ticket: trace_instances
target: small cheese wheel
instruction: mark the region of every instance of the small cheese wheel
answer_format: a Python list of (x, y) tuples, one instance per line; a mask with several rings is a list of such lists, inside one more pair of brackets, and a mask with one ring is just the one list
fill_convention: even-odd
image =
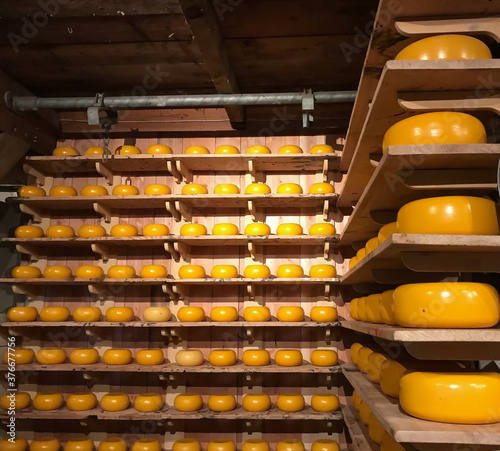
[(169, 235), (170, 232), (169, 227), (163, 224), (149, 224), (145, 226), (144, 226), (142, 230), (143, 237), (144, 236), (164, 236)]
[(35, 395), (33, 399), (33, 405), (34, 409), (41, 411), (48, 411), (55, 410), (61, 407), (64, 403), (64, 399), (62, 394), (58, 393), (40, 393)]
[(278, 309), (277, 313), (277, 317), (279, 321), (286, 322), (299, 322), (304, 320), (304, 309), (299, 306), (283, 306)]
[(388, 364), (386, 364), (387, 358), (383, 355), (377, 352), (373, 352), (368, 356), (367, 363), (367, 374), (370, 379), (375, 383), (380, 384), (380, 376), (383, 366)]
[(258, 236), (270, 235), (271, 234), (271, 230), (269, 226), (269, 225), (262, 223), (249, 223), (245, 228), (245, 232), (244, 230), (245, 235)]
[(39, 238), (44, 236), (44, 232), (43, 229), (37, 226), (29, 225), (25, 225), (27, 226), (20, 226), (16, 228), (15, 233), (15, 237), (20, 238), (26, 239), (30, 239)]
[(234, 146), (230, 145), (221, 145), (216, 148), (214, 152), (216, 154), (239, 154), (240, 152), (238, 148)]
[(191, 412), (195, 411), (200, 410), (203, 405), (203, 401), (201, 395), (194, 393), (184, 393), (176, 396), (174, 400), (174, 406), (178, 411), (185, 412)]
[(399, 325), (406, 327), (433, 328), (485, 328), (494, 326), (500, 321), (500, 304), (498, 292), (491, 286), (487, 284), (468, 282), (440, 282), (402, 285), (395, 290), (393, 297), (393, 308), (395, 320)]
[(113, 278), (117, 279), (124, 278), (132, 278), (136, 276), (136, 274), (135, 270), (132, 266), (126, 265), (112, 265), (114, 266), (109, 267), (107, 273), (108, 278)]
[(45, 365), (54, 365), (63, 363), (66, 359), (66, 354), (65, 350), (61, 349), (40, 349), (36, 354), (36, 358), (38, 363)]
[(133, 320), (135, 315), (133, 309), (130, 307), (111, 307), (107, 309), (105, 314), (107, 321), (114, 322), (128, 322)]
[(42, 197), (46, 196), (46, 193), (44, 189), (36, 186), (22, 186), (18, 191), (19, 198), (20, 197)]
[(269, 321), (271, 317), (271, 313), (269, 308), (265, 306), (254, 306), (250, 307), (246, 307), (244, 310), (243, 315), (245, 321), (252, 322), (264, 322)]
[(389, 238), (391, 236), (396, 233), (398, 233), (397, 222), (393, 222), (388, 224), (387, 224), (380, 228), (377, 236), (379, 243), (379, 245)]
[(81, 189), (80, 194), (82, 196), (104, 196), (109, 194), (106, 188), (102, 186), (92, 185), (90, 186), (85, 186), (85, 187)]
[(340, 451), (340, 448), (338, 442), (328, 439), (323, 439), (313, 442), (313, 443), (311, 447), (311, 451)]
[(79, 156), (80, 154), (75, 148), (63, 146), (61, 147), (57, 147), (53, 150), (52, 155), (55, 156)]
[(92, 265), (83, 265), (78, 267), (75, 273), (75, 278), (94, 279), (99, 279), (104, 278), (104, 271), (101, 267)]
[(127, 451), (127, 443), (122, 438), (118, 437), (113, 437), (107, 436), (106, 439), (100, 442), (98, 447), (98, 451)]
[(217, 366), (221, 367), (226, 366), (231, 366), (235, 364), (237, 359), (236, 352), (230, 349), (215, 349), (210, 352), (209, 357), (209, 361), (213, 366)]
[(138, 188), (132, 185), (128, 185), (127, 184), (123, 185), (118, 185), (114, 187), (112, 191), (112, 195), (117, 196), (126, 196), (139, 195), (140, 193)]
[(175, 357), (176, 363), (180, 366), (189, 367), (193, 367), (198, 366), (203, 364), (204, 360), (203, 354), (200, 350), (196, 350), (190, 349), (192, 350), (181, 350), (177, 352)]
[(263, 412), (268, 410), (271, 406), (271, 401), (269, 395), (262, 393), (251, 393), (253, 394), (248, 394), (243, 397), (242, 404), (243, 408), (247, 411), (252, 412)]
[(137, 411), (144, 412), (154, 412), (160, 410), (163, 406), (164, 402), (161, 394), (157, 393), (144, 393), (137, 396), (134, 402), (134, 406)]
[(238, 320), (238, 311), (235, 307), (231, 306), (224, 306), (220, 307), (213, 307), (210, 314), (211, 319), (216, 322), (232, 322)]
[(224, 439), (220, 439), (218, 440), (210, 441), (207, 447), (207, 451), (236, 451), (236, 447), (234, 442), (232, 440)]
[(279, 441), (276, 446), (276, 451), (305, 451), (305, 447), (302, 441), (295, 439), (289, 439), (291, 440), (287, 440)]
[(304, 398), (301, 394), (293, 393), (288, 393), (278, 395), (277, 399), (276, 404), (279, 410), (286, 412), (297, 412), (303, 410), (305, 406), (305, 402)]
[(299, 146), (295, 145), (283, 145), (285, 146), (281, 146), (278, 150), (278, 154), (296, 154), (303, 153), (303, 151)]
[(208, 190), (207, 187), (201, 184), (191, 183), (184, 185), (181, 191), (182, 195), (201, 195), (208, 194)]
[(146, 154), (152, 155), (165, 154), (172, 154), (173, 152), (172, 148), (168, 146), (160, 144), (154, 144), (150, 146), (146, 149)]
[(358, 352), (357, 361), (358, 366), (361, 371), (365, 373), (367, 372), (368, 362), (368, 356), (373, 352), (370, 348), (366, 347), (362, 347)]
[(211, 275), (213, 278), (220, 279), (234, 278), (238, 277), (238, 269), (233, 265), (217, 265), (213, 267), (211, 271)]
[(265, 279), (270, 277), (271, 273), (271, 272), (268, 266), (261, 264), (257, 264), (255, 265), (249, 265), (245, 267), (244, 272), (244, 277), (247, 278), (251, 278), (258, 279), (260, 278)]
[(146, 195), (167, 195), (171, 194), (171, 189), (167, 185), (161, 184), (151, 184), (146, 187), (144, 193)]
[(88, 306), (90, 307), (77, 307), (74, 311), (72, 316), (75, 321), (86, 322), (93, 322), (100, 321), (102, 313), (99, 307), (94, 307)]
[(137, 236), (138, 234), (138, 230), (136, 226), (129, 224), (117, 224), (112, 227), (110, 231), (110, 235), (113, 237), (130, 237)]
[(351, 360), (354, 364), (358, 365), (358, 356), (359, 350), (363, 348), (363, 347), (364, 346), (359, 343), (353, 343), (350, 348), (351, 354)]
[(143, 278), (166, 278), (168, 274), (168, 272), (165, 266), (161, 265), (147, 265), (142, 268), (141, 267), (140, 276)]
[(35, 356), (34, 350), (30, 349), (17, 348), (11, 349), (6, 351), (3, 356), (3, 362), (10, 364), (14, 363), (18, 365), (28, 364), (32, 362)]
[(143, 313), (143, 317), (145, 321), (152, 322), (165, 322), (170, 320), (171, 316), (171, 310), (167, 307), (154, 306), (150, 306), (145, 309)]
[(68, 440), (64, 446), (64, 451), (93, 451), (94, 449), (94, 443), (92, 440), (88, 439), (82, 439), (80, 440)]
[(131, 155), (142, 154), (141, 150), (137, 147), (133, 145), (123, 145), (118, 147), (115, 151), (115, 155)]
[(78, 194), (77, 190), (75, 188), (68, 186), (55, 186), (50, 189), (49, 194), (50, 197), (68, 197), (77, 196)]
[(253, 145), (248, 148), (247, 147), (246, 153), (249, 154), (270, 154), (272, 153), (270, 149), (266, 146), (262, 145)]
[(44, 277), (50, 279), (67, 279), (72, 277), (72, 272), (70, 268), (66, 266), (60, 265), (51, 265), (53, 266), (48, 266), (44, 269), (43, 274)]
[(370, 409), (367, 404), (363, 401), (361, 401), (359, 409), (359, 415), (362, 422), (368, 427), (370, 415), (372, 413)]
[(84, 155), (88, 156), (103, 155), (104, 151), (103, 147), (97, 146), (90, 146), (85, 150)]
[(191, 279), (204, 278), (206, 277), (206, 273), (204, 268), (200, 265), (184, 265), (179, 268), (178, 273), (179, 277), (182, 279)]
[(360, 395), (354, 390), (352, 394), (352, 400), (354, 408), (359, 411), (360, 405), (362, 401), (362, 399)]
[(239, 233), (239, 228), (235, 224), (227, 223), (220, 223), (215, 225), (212, 229), (212, 235), (238, 235)]
[(338, 361), (338, 356), (336, 350), (324, 349), (317, 349), (312, 352), (310, 358), (312, 364), (316, 366), (324, 367), (328, 367), (332, 366), (337, 365)]
[(122, 411), (128, 408), (130, 404), (130, 397), (125, 393), (114, 392), (116, 393), (107, 393), (101, 398), (100, 403), (100, 407), (105, 411), (113, 412)]
[(201, 445), (199, 441), (195, 439), (187, 438), (186, 438), (175, 441), (172, 446), (172, 451), (201, 451)]
[(70, 315), (70, 311), (67, 307), (61, 306), (63, 307), (46, 307), (41, 310), (40, 315), (40, 320), (47, 322), (62, 322), (67, 320)]
[(335, 266), (327, 264), (320, 264), (316, 265), (312, 265), (309, 271), (309, 276), (312, 278), (332, 278), (336, 277), (337, 274)]
[(278, 278), (299, 278), (303, 277), (304, 273), (304, 272), (303, 268), (299, 265), (293, 264), (283, 264), (285, 265), (280, 265), (277, 270), (276, 274)]
[(224, 183), (222, 184), (218, 184), (214, 189), (214, 194), (226, 195), (231, 194), (240, 194), (240, 190), (239, 187), (233, 184), (228, 183)]
[(46, 230), (46, 236), (50, 238), (71, 238), (75, 236), (75, 232), (73, 228), (71, 226), (59, 225), (50, 225)]
[(157, 439), (140, 439), (142, 440), (137, 440), (132, 446), (132, 451), (161, 451), (162, 447), (160, 443)]
[(336, 308), (332, 306), (313, 306), (310, 312), (310, 316), (312, 321), (321, 322), (332, 322), (336, 321), (338, 317)]
[(379, 243), (378, 237), (374, 237), (367, 241), (367, 242), (365, 246), (366, 251), (366, 255), (375, 250)]
[(177, 319), (182, 322), (200, 322), (205, 320), (205, 312), (202, 307), (188, 306), (185, 307), (181, 307), (177, 312)]
[(85, 393), (74, 393), (68, 396), (66, 403), (69, 410), (76, 411), (85, 411), (90, 410), (96, 407), (97, 403), (97, 398), (95, 394), (87, 392)]
[(262, 349), (248, 349), (243, 352), (242, 359), (246, 366), (264, 366), (269, 364), (270, 360), (270, 355), (269, 351)]
[(104, 362), (108, 365), (125, 365), (131, 363), (132, 359), (132, 352), (128, 349), (107, 349), (104, 353), (102, 357)]
[(261, 439), (250, 439), (243, 442), (241, 449), (241, 451), (269, 451), (270, 449), (269, 444), (265, 441)]
[(38, 310), (34, 307), (28, 306), (26, 307), (13, 307), (8, 310), (7, 315), (8, 320), (14, 322), (31, 322), (36, 320), (38, 315)]
[(414, 372), (402, 377), (400, 381), (400, 405), (409, 415), (426, 420), (449, 423), (472, 424), (480, 424), (495, 423), (500, 421), (500, 373), (439, 373)]
[(30, 406), (31, 400), (29, 393), (25, 392), (17, 392), (15, 393), (7, 393), (3, 394), (0, 398), (0, 407), (4, 410), (21, 410)]
[(88, 365), (97, 363), (99, 359), (99, 354), (97, 350), (93, 348), (88, 349), (75, 349), (71, 351), (70, 355), (70, 359), (71, 363), (78, 365)]
[(339, 409), (339, 400), (337, 396), (333, 394), (322, 393), (320, 394), (316, 394), (312, 396), (311, 401), (311, 406), (315, 411), (322, 412), (332, 412)]
[(304, 193), (302, 188), (299, 184), (295, 183), (284, 183), (280, 185), (279, 185), (276, 191), (277, 194), (286, 194), (291, 195), (296, 194), (300, 194)]
[(324, 144), (325, 145), (318, 145), (312, 146), (309, 152), (312, 153), (318, 153), (322, 154), (327, 153), (334, 153), (334, 150), (332, 146)]
[(234, 395), (225, 393), (223, 394), (218, 394), (210, 395), (208, 399), (208, 405), (210, 410), (220, 412), (226, 412), (234, 410), (236, 406), (236, 400)]
[(185, 149), (184, 153), (187, 154), (210, 154), (210, 153), (209, 149), (203, 146), (199, 146), (195, 145), (194, 146), (190, 146)]
[(302, 364), (303, 358), (301, 351), (297, 349), (283, 349), (277, 351), (274, 357), (276, 364), (279, 366), (289, 367), (298, 366)]
[(137, 352), (136, 356), (136, 360), (139, 365), (157, 365), (162, 364), (165, 358), (162, 349), (142, 349)]
[(61, 445), (58, 439), (54, 437), (41, 437), (32, 441), (30, 445), (30, 451), (59, 451)]

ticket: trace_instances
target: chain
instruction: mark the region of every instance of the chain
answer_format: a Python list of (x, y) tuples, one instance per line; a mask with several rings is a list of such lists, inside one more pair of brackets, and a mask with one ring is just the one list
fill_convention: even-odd
[(110, 139), (109, 133), (110, 133), (111, 128), (111, 124), (105, 123), (102, 127), (104, 132), (103, 141), (103, 153), (102, 160), (105, 164), (108, 161), (110, 153), (109, 149)]

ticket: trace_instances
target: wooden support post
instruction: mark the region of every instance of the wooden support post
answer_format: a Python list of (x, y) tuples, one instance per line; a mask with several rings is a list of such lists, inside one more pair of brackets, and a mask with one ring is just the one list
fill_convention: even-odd
[(43, 218), (43, 212), (41, 209), (24, 204), (20, 204), (19, 207), (22, 213), (32, 216), (32, 220), (33, 222), (38, 224), (42, 222)]
[(181, 175), (180, 176), (182, 182), (183, 179), (186, 183), (191, 183), (193, 180), (193, 175), (192, 171), (187, 168), (182, 161), (176, 159), (175, 164), (176, 172)]
[(180, 262), (180, 255), (179, 251), (174, 247), (176, 247), (174, 242), (169, 241), (164, 243), (164, 247), (165, 251), (169, 253), (176, 262)]
[(165, 203), (166, 209), (172, 216), (176, 222), (180, 222), (182, 220), (182, 216), (179, 210), (176, 209), (174, 201), (168, 201)]
[(105, 245), (101, 243), (92, 243), (91, 246), (92, 251), (100, 256), (103, 262), (103, 263), (107, 263), (110, 258), (111, 250), (110, 252), (110, 247)]
[(31, 257), (31, 261), (36, 261), (41, 259), (42, 255), (39, 251), (39, 249), (35, 247), (35, 245), (24, 243), (20, 244), (16, 244), (16, 250), (17, 252), (29, 255)]
[(175, 209), (181, 214), (184, 221), (187, 222), (191, 222), (192, 220), (192, 215), (191, 208), (188, 207), (184, 202), (180, 201), (175, 201)]
[(94, 202), (93, 204), (93, 208), (95, 212), (101, 215), (106, 223), (110, 223), (113, 215), (112, 214), (111, 208), (108, 207), (98, 202)]
[(181, 173), (177, 168), (176, 163), (176, 161), (170, 159), (166, 161), (167, 167), (168, 172), (170, 172), (174, 178), (176, 184), (179, 184), (183, 182), (183, 177)]
[(114, 186), (119, 184), (120, 178), (120, 177), (111, 170), (105, 163), (101, 162), (96, 162), (96, 171), (105, 178), (109, 186)]

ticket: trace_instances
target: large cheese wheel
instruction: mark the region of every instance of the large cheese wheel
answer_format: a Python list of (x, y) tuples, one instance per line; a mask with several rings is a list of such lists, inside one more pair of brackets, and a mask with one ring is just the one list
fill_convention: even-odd
[(413, 372), (402, 377), (400, 383), (400, 405), (410, 415), (426, 420), (450, 423), (475, 424), (495, 423), (500, 421), (500, 374), (494, 373), (437, 373)]
[(443, 282), (441, 283), (426, 283), (402, 285), (395, 290), (393, 297), (393, 310), (397, 324), (407, 327), (432, 328), (483, 328), (495, 326), (500, 319), (500, 305), (498, 292), (491, 286), (487, 284), (468, 282)]
[(499, 235), (499, 228), (495, 202), (488, 199), (466, 196), (444, 196), (417, 200), (404, 205), (399, 211), (397, 217), (397, 228), (399, 233), (416, 234), (476, 235)]
[(481, 122), (473, 116), (459, 112), (433, 112), (412, 116), (402, 120), (391, 126), (384, 135), (382, 147), (384, 152), (390, 145), (424, 145), (482, 143), (487, 143), (487, 138), (485, 128)]

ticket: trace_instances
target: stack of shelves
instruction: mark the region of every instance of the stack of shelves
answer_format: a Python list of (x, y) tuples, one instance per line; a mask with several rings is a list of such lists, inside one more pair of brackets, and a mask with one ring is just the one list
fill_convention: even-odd
[[(491, 97), (497, 95), (500, 85), (494, 81), (500, 73), (499, 60), (425, 61), (393, 60), (399, 51), (416, 40), (435, 34), (450, 32), (470, 34), (473, 21), (476, 35), (493, 36), (498, 42), (498, 34), (485, 32), (486, 22), (498, 20), (499, 5), (492, 2), (397, 2), (381, 0), (339, 169), (346, 174), (339, 186), (338, 208), (347, 215), (338, 227), (340, 235), (339, 245), (345, 260), (340, 284), (352, 287), (342, 289), (339, 300), (344, 352), (340, 353), (341, 361), (350, 362), (349, 346), (355, 341), (369, 344), (374, 342), (391, 358), (402, 353), (423, 360), (459, 360), (482, 361), (481, 366), (500, 358), (500, 329), (415, 329), (356, 321), (350, 317), (349, 301), (354, 298), (391, 289), (406, 283), (452, 280), (474, 280), (474, 273), (483, 273), (480, 280), (494, 280), (494, 273), (499, 273), (500, 236), (470, 236), (394, 234), (350, 269), (346, 262), (385, 224), (395, 221), (398, 209), (410, 201), (431, 197), (451, 195), (485, 196), (496, 192), (500, 147), (492, 138), (485, 144), (391, 146), (382, 155), (382, 139), (389, 127), (407, 117), (430, 111), (465, 111), (476, 115), (486, 124), (493, 125), (499, 111)], [(344, 417), (353, 448), (359, 450), (378, 449), (352, 406), (350, 394), (354, 389), (391, 436), (406, 449), (450, 449), (473, 444), (482, 449), (497, 449), (500, 444), (500, 424), (480, 425), (457, 425), (419, 420), (406, 414), (395, 399), (387, 397), (375, 383), (349, 363), (343, 363), (342, 369), (346, 382)]]

